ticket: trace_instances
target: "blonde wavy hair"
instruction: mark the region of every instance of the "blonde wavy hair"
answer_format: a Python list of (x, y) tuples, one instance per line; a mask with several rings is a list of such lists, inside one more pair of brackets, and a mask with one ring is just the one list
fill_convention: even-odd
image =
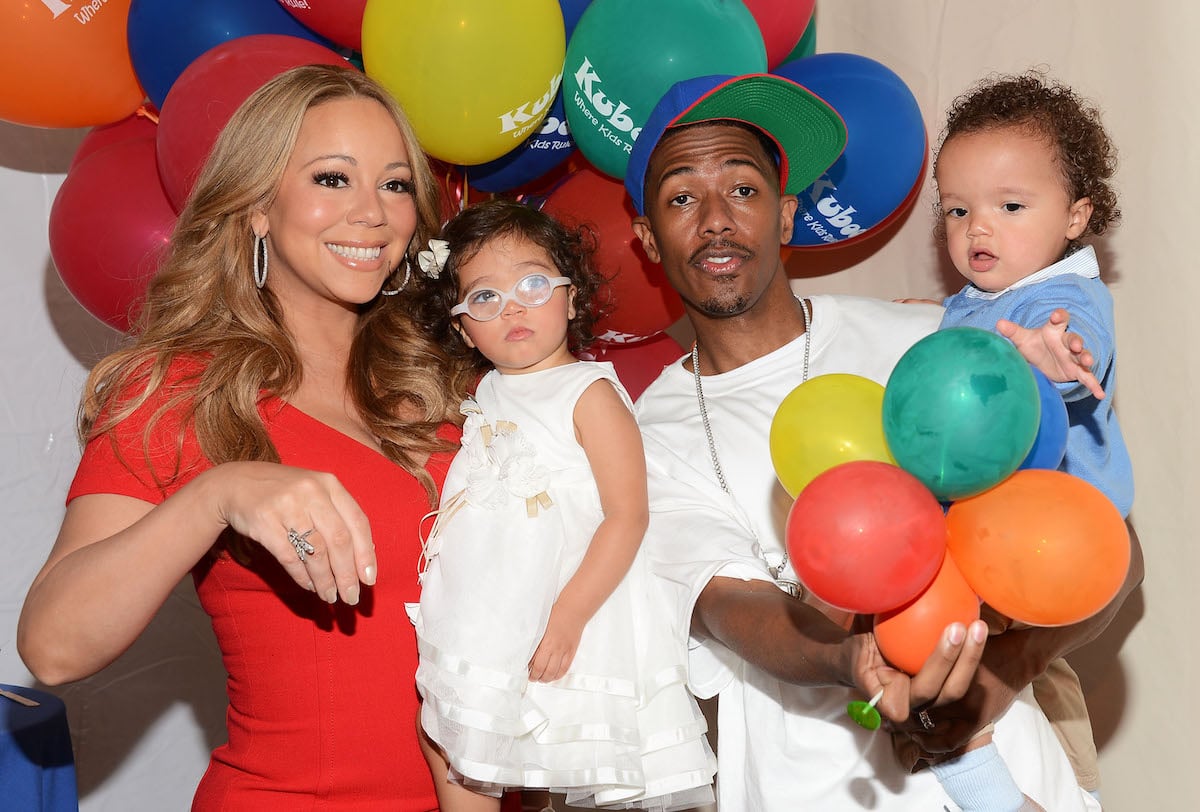
[[(243, 103), (220, 134), (179, 219), (160, 270), (151, 283), (132, 331), (131, 343), (99, 362), (88, 377), (78, 415), (78, 431), (83, 442), (108, 434), (115, 444), (113, 429), (162, 387), (174, 360), (195, 359), (203, 368), (193, 377), (164, 389), (163, 404), (152, 414), (143, 436), (143, 453), (159, 488), (183, 475), (180, 462), (185, 434), (191, 427), (206, 458), (214, 464), (230, 461), (280, 461), (257, 408), (264, 396), (288, 397), (299, 385), (303, 368), (293, 339), (284, 326), (280, 305), (268, 289), (257, 289), (252, 278), (253, 252), (252, 214), (272, 204), (307, 110), (329, 101), (351, 98), (374, 99), (390, 113), (402, 136), (412, 166), (417, 228), (405, 256), (409, 263), (440, 227), (438, 187), (407, 118), (387, 91), (369, 76), (348, 68), (312, 64), (290, 70), (266, 83)], [(419, 460), (451, 445), (434, 436), (438, 424), (459, 418), (457, 408), (471, 381), (410, 318), (410, 292), (423, 278), (415, 273), (406, 291), (394, 296), (379, 296), (362, 306), (350, 353), (348, 382), (352, 400), (369, 431), (380, 439), (384, 454), (422, 482), (432, 505), (437, 503), (436, 485)], [(175, 466), (164, 471), (151, 461), (150, 440), (155, 422), (176, 409), (183, 416), (176, 442)]]

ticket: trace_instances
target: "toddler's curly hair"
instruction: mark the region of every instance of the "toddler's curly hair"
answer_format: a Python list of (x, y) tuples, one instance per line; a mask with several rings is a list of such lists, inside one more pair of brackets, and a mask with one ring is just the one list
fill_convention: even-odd
[(482, 372), (491, 365), (477, 350), (469, 347), (455, 328), (449, 312), (460, 299), (458, 269), (475, 257), (484, 246), (498, 239), (513, 237), (524, 239), (544, 249), (561, 274), (571, 279), (575, 292), (576, 315), (568, 324), (568, 347), (574, 354), (584, 350), (594, 341), (594, 325), (608, 310), (598, 294), (605, 280), (597, 268), (595, 257), (598, 245), (597, 234), (586, 224), (570, 227), (530, 205), (509, 198), (494, 198), (469, 206), (443, 226), (440, 237), (449, 243), (449, 256), (437, 279), (430, 280), (415, 272), (419, 287), (414, 303), (416, 320), (460, 364)]
[[(1041, 70), (1031, 70), (1019, 75), (992, 75), (977, 83), (951, 103), (939, 142), (938, 153), (947, 142), (958, 135), (997, 129), (1018, 128), (1045, 138), (1055, 150), (1065, 186), (1072, 201), (1089, 196), (1094, 207), (1085, 232), (1098, 236), (1120, 220), (1121, 212), (1117, 204), (1117, 194), (1110, 182), (1116, 168), (1116, 149), (1102, 123), (1099, 110), (1067, 86), (1046, 76)], [(938, 223), (944, 222), (939, 204), (937, 208)], [(933, 173), (936, 179), (936, 157)]]

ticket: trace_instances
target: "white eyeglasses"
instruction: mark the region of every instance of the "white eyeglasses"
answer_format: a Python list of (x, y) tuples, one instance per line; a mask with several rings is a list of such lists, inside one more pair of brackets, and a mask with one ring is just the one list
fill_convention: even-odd
[(570, 278), (563, 276), (549, 277), (542, 273), (533, 273), (519, 279), (510, 290), (506, 292), (490, 288), (477, 288), (468, 292), (462, 301), (451, 309), (450, 316), (467, 315), (476, 321), (490, 321), (501, 314), (509, 302), (514, 300), (525, 307), (540, 307), (548, 302), (556, 288), (571, 285)]

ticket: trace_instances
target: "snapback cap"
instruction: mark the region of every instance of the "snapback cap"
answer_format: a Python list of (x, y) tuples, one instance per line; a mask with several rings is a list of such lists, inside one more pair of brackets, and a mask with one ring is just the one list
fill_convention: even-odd
[(777, 75), (759, 73), (735, 76), (717, 75), (692, 78), (675, 83), (658, 102), (635, 141), (627, 165), (624, 183), (639, 216), (645, 214), (644, 200), (646, 176), (652, 152), (668, 129), (680, 125), (722, 120), (739, 121), (760, 130), (775, 142), (778, 148), (781, 192), (794, 195), (811, 184), (839, 158), (846, 145), (846, 127), (840, 115), (828, 104), (798, 83)]

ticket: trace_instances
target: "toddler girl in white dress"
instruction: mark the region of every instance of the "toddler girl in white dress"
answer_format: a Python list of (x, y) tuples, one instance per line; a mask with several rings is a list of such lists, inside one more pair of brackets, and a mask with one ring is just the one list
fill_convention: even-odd
[(424, 319), (452, 351), (486, 369), (473, 399), (464, 402), (462, 446), (447, 474), (440, 507), (426, 541), (422, 598), (415, 620), (421, 659), (416, 679), (424, 700), (421, 719), (442, 810), (497, 809), (502, 791), (522, 787), (564, 792), (573, 805), (669, 810), (710, 802), (715, 760), (705, 738), (706, 724), (685, 684), (682, 634), (673, 631), (639, 549), (648, 519), (645, 457), (629, 397), (608, 363), (580, 362), (571, 353), (586, 344), (595, 315), (591, 302), (598, 285), (586, 231), (573, 231), (523, 203), (493, 199), (460, 212), (422, 257)]

